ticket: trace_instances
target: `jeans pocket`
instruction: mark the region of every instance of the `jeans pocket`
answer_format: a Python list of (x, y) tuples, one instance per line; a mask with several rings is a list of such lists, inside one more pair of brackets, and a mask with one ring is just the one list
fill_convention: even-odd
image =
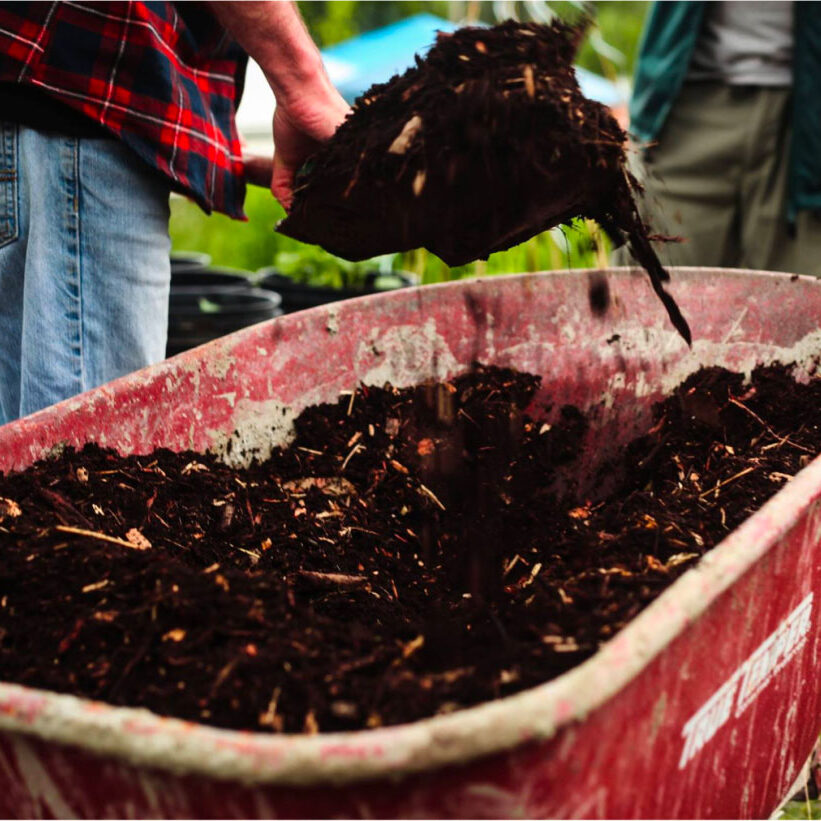
[(18, 221), (18, 188), (17, 141), (18, 129), (16, 124), (0, 122), (0, 248), (17, 239), (19, 230)]

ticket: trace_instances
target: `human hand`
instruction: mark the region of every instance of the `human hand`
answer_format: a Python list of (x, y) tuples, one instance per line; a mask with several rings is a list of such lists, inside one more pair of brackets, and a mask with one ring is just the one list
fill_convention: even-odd
[[(268, 184), (274, 196), (289, 210), (292, 201), (294, 176), (301, 165), (323, 142), (330, 138), (348, 113), (349, 107), (333, 86), (325, 71), (320, 53), (310, 36), (294, 2), (229, 2), (209, 2), (212, 12), (262, 69), (277, 101), (273, 124), (275, 154)], [(270, 164), (259, 158), (246, 158), (246, 178), (253, 184), (259, 184), (261, 175), (270, 168)]]
[(290, 210), (293, 198), (293, 186), (296, 173), (304, 161), (318, 149), (320, 145), (331, 137), (350, 111), (350, 107), (327, 80), (314, 89), (305, 89), (299, 100), (292, 103), (278, 103), (273, 120), (273, 134), (275, 149), (270, 187), (273, 194), (286, 210)]

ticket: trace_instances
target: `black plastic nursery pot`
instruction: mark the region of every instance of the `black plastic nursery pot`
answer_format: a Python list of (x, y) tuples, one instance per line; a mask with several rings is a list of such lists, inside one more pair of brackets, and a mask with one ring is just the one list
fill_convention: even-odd
[(172, 289), (169, 306), (169, 323), (166, 356), (171, 356), (246, 327), (275, 317), (283, 313), (279, 294), (264, 289), (211, 286), (207, 288)]
[(236, 290), (246, 290), (253, 287), (252, 272), (244, 270), (225, 267), (208, 266), (175, 271), (172, 268), (171, 283), (171, 294), (182, 291), (194, 291), (198, 293), (214, 287)]
[(399, 288), (409, 287), (418, 284), (412, 274), (404, 272), (393, 272), (386, 274), (371, 272), (366, 276), (364, 288), (335, 288), (324, 286), (316, 286), (299, 282), (288, 276), (281, 273), (274, 267), (264, 267), (257, 272), (257, 286), (278, 292), (282, 298), (282, 309), (284, 313), (291, 313), (338, 301)]
[(175, 251), (170, 254), (172, 280), (175, 274), (190, 271), (195, 271), (200, 270), (209, 266), (211, 262), (211, 257), (206, 253), (190, 251)]

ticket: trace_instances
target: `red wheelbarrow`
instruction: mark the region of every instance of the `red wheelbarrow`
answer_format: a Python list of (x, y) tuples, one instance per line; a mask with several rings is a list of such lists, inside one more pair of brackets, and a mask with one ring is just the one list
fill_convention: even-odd
[[(291, 736), (229, 731), (16, 685), (0, 684), (0, 813), (10, 816), (155, 817), (761, 817), (770, 814), (793, 785), (819, 731), (819, 585), (821, 581), (821, 460), (816, 459), (759, 511), (677, 581), (589, 660), (549, 683), (504, 699), (407, 725), (341, 734)], [(744, 271), (681, 269), (673, 272), (673, 291), (692, 326), (696, 340), (689, 350), (669, 324), (640, 270), (523, 275), (405, 290), (318, 308), (256, 325), (0, 429), (0, 469), (20, 469), (62, 446), (94, 442), (141, 454), (159, 446), (214, 450), (233, 460), (261, 456), (288, 439), (292, 420), (307, 405), (333, 400), (359, 383), (410, 385), (432, 376), (449, 379), (477, 360), (541, 374), (546, 391), (580, 407), (599, 409), (585, 442), (585, 472), (630, 439), (650, 417), (652, 405), (698, 367), (715, 364), (749, 372), (756, 364), (780, 361), (810, 368), (821, 352), (821, 282), (805, 277)], [(603, 317), (590, 310), (589, 281), (603, 276), (610, 291), (610, 308)]]

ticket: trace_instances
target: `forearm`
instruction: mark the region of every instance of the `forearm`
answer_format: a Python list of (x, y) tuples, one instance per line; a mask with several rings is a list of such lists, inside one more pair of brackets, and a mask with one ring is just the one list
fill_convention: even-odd
[(260, 65), (276, 97), (276, 106), (273, 122), (275, 153), (272, 165), (249, 163), (249, 172), (257, 179), (270, 173), (272, 192), (288, 210), (293, 197), (293, 181), (298, 168), (325, 141), (331, 138), (350, 110), (348, 105), (332, 85), (323, 66), (319, 51), (310, 36), (294, 3), (290, 2), (210, 2), (210, 6), (216, 18), (234, 38)]
[(290, 2), (209, 2), (212, 12), (237, 41), (261, 67), (278, 101), (286, 104), (307, 88), (328, 83), (319, 52), (311, 38), (294, 3)]

